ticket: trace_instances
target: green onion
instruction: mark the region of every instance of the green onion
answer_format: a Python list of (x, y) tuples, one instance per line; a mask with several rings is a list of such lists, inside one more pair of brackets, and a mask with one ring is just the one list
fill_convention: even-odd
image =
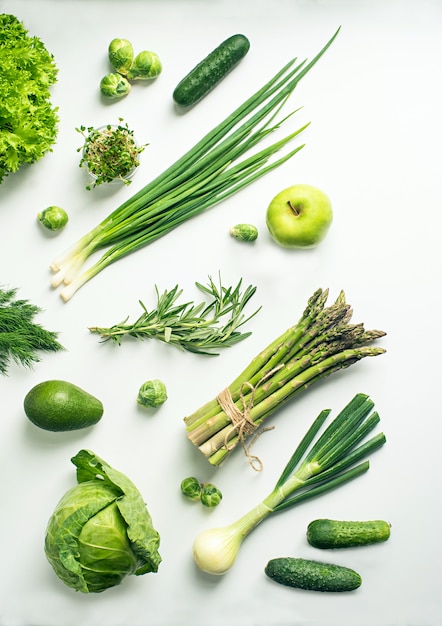
[(203, 531), (196, 537), (193, 547), (194, 560), (200, 569), (211, 574), (221, 575), (228, 571), (234, 564), (243, 541), (258, 524), (271, 514), (280, 512), (334, 489), (365, 473), (369, 468), (368, 456), (385, 444), (386, 438), (382, 432), (371, 437), (368, 441), (363, 441), (380, 421), (378, 413), (373, 411), (374, 403), (367, 395), (359, 393), (351, 400), (330, 424), (319, 434), (331, 410), (322, 410), (301, 441), (285, 467), (272, 492), (259, 504), (232, 524), (222, 528), (215, 528)]
[(219, 465), (225, 460), (237, 444), (241, 443), (254, 469), (261, 469), (261, 461), (256, 457), (251, 455), (245, 441), (264, 421), (285, 403), (314, 383), (333, 373), (350, 366), (365, 357), (379, 355), (385, 352), (384, 348), (368, 345), (387, 333), (377, 330), (365, 330), (363, 324), (351, 324), (352, 310), (342, 290), (334, 303), (327, 307), (328, 290), (319, 289), (311, 296), (299, 321), (287, 330), (257, 355), (245, 369), (215, 398), (184, 419), (188, 438), (202, 452), (212, 465)]
[[(309, 124), (303, 126), (282, 139), (241, 160), (244, 155), (281, 126), (294, 112), (278, 122), (274, 119), (298, 83), (322, 56), (337, 36), (339, 29), (316, 56), (307, 64), (305, 60), (299, 63), (295, 57), (261, 88), (207, 134), (179, 159), (120, 206), (63, 254), (52, 262), (51, 269), (54, 273), (51, 283), (54, 288), (66, 284), (61, 293), (62, 300), (68, 301), (79, 288), (112, 263), (158, 239), (189, 219), (227, 198), (285, 162), (304, 146), (297, 146), (274, 161), (269, 160), (303, 131)], [(83, 270), (83, 266), (91, 255), (105, 248), (100, 258), (91, 266)]]

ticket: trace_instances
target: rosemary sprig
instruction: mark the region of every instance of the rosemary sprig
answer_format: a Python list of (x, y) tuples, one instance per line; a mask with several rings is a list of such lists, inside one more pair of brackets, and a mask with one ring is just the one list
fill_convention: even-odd
[(183, 292), (177, 285), (172, 290), (165, 290), (161, 295), (156, 285), (157, 306), (150, 312), (140, 299), (139, 303), (144, 311), (135, 322), (129, 323), (127, 318), (122, 322), (107, 328), (101, 327), (90, 327), (89, 330), (100, 335), (103, 341), (110, 340), (120, 345), (122, 337), (127, 335), (141, 340), (154, 338), (189, 352), (214, 356), (219, 354), (218, 350), (224, 347), (230, 347), (250, 336), (251, 332), (240, 332), (239, 328), (257, 314), (261, 307), (246, 318), (243, 312), (245, 307), (256, 291), (256, 287), (250, 285), (243, 293), (241, 290), (242, 278), (235, 287), (223, 287), (220, 278), (217, 286), (209, 275), (209, 283), (205, 286), (198, 282), (194, 283), (201, 292), (212, 298), (208, 303), (204, 301), (197, 304), (192, 302), (177, 303)]
[(16, 298), (17, 289), (13, 288), (4, 290), (0, 288), (0, 374), (7, 375), (10, 362), (14, 361), (26, 367), (31, 367), (33, 363), (40, 361), (39, 351), (57, 351), (65, 349), (57, 340), (57, 333), (49, 331), (34, 321), (35, 316), (42, 310), (27, 300)]

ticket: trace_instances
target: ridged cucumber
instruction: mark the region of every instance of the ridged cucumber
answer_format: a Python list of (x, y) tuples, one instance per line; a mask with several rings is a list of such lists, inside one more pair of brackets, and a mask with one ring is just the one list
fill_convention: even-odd
[(281, 557), (272, 559), (268, 562), (265, 568), (265, 574), (274, 581), (280, 584), (290, 587), (313, 591), (330, 592), (343, 592), (355, 590), (362, 584), (361, 576), (355, 571), (344, 566), (307, 559), (291, 557)]
[(309, 524), (307, 528), (307, 540), (312, 546), (323, 549), (332, 549), (354, 547), (368, 545), (385, 541), (390, 537), (390, 524), (383, 520), (357, 521), (345, 521), (326, 519), (316, 519)]
[(235, 34), (225, 40), (215, 49), (189, 72), (178, 84), (173, 91), (173, 100), (181, 107), (188, 108), (197, 103), (211, 91), (239, 62), (246, 54), (250, 47), (250, 43), (247, 37), (241, 34)]

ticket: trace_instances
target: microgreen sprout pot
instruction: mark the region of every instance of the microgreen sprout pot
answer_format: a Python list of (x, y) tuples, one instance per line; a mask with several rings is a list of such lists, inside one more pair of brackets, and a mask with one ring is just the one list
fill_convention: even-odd
[(78, 149), (82, 154), (79, 166), (85, 168), (94, 181), (85, 187), (89, 190), (103, 183), (113, 183), (119, 181), (127, 185), (131, 183), (131, 179), (140, 163), (139, 155), (144, 149), (146, 145), (139, 145), (135, 139), (133, 130), (129, 129), (128, 124), (122, 125), (121, 117), (118, 125), (107, 124), (97, 128), (81, 126), (76, 129), (85, 139), (83, 147)]

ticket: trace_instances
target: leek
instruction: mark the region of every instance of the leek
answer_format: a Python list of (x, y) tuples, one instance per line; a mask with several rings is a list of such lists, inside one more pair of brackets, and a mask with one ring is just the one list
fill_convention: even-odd
[[(338, 34), (339, 28), (331, 39), (309, 63), (305, 60), (299, 63), (296, 58), (292, 59), (261, 88), (209, 132), (178, 160), (117, 208), (99, 224), (53, 261), (50, 267), (54, 274), (51, 283), (54, 288), (65, 285), (61, 292), (62, 299), (67, 302), (78, 289), (112, 263), (158, 239), (189, 219), (227, 198), (285, 162), (302, 149), (303, 145), (297, 146), (275, 160), (269, 160), (308, 127), (308, 123), (280, 140), (241, 160), (244, 155), (281, 126), (294, 112), (279, 121), (273, 121), (298, 83), (324, 54)], [(85, 269), (82, 268), (90, 256), (102, 249), (106, 249), (94, 264)]]
[(334, 489), (365, 473), (369, 468), (368, 456), (385, 444), (386, 438), (382, 432), (372, 436), (368, 441), (364, 441), (380, 420), (378, 413), (373, 411), (374, 403), (367, 395), (360, 393), (354, 397), (324, 430), (320, 432), (331, 410), (322, 410), (299, 444), (280, 476), (273, 490), (262, 502), (229, 526), (202, 531), (196, 538), (193, 545), (193, 556), (196, 564), (201, 570), (214, 575), (225, 574), (234, 564), (243, 541), (257, 525), (271, 514), (280, 512)]

